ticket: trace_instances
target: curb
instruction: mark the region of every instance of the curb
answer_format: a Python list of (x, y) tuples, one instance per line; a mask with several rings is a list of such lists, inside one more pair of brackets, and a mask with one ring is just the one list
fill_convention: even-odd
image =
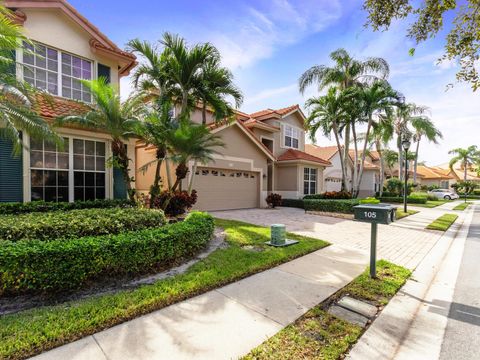
[[(358, 360), (387, 359), (438, 359), (447, 322), (447, 317), (463, 252), (464, 243), (472, 220), (475, 206), (472, 206), (444, 233), (413, 273), (412, 276), (389, 303), (374, 322), (363, 335), (347, 356), (348, 359)], [(427, 301), (430, 297), (434, 301)]]

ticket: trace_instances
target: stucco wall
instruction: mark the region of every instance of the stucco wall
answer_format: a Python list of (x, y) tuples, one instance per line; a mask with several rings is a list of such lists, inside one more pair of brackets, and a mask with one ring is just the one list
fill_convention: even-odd
[(304, 128), (303, 121), (300, 116), (295, 113), (280, 120), (274, 119), (263, 121), (266, 123), (273, 126), (280, 128), (281, 130), (273, 134), (275, 139), (274, 144), (274, 155), (278, 157), (280, 155), (285, 152), (288, 148), (283, 146), (283, 142), (284, 134), (282, 124), (287, 124), (296, 127), (300, 131), (299, 140), (299, 146), (298, 150), (303, 151), (305, 150), (305, 133)]
[(296, 165), (292, 165), (288, 166), (277, 166), (275, 169), (275, 191), (298, 191), (298, 175), (299, 167)]

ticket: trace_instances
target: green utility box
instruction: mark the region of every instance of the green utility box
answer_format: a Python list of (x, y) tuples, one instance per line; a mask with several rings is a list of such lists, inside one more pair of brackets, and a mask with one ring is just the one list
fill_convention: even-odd
[(364, 222), (380, 224), (390, 224), (396, 220), (396, 207), (388, 204), (383, 204), (363, 204), (354, 206), (354, 216), (355, 220)]

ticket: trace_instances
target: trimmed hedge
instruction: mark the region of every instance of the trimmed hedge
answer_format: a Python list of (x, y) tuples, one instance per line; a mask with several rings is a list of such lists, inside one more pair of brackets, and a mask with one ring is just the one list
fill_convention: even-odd
[(291, 207), (304, 209), (304, 200), (300, 199), (282, 199), (282, 203), (281, 206), (286, 207)]
[(135, 203), (129, 200), (117, 199), (107, 199), (103, 200), (82, 201), (70, 202), (52, 202), (36, 201), (25, 203), (21, 203), (17, 202), (13, 203), (0, 203), (0, 215), (18, 214), (22, 214), (34, 212), (65, 211), (78, 209), (99, 208), (112, 208), (119, 207), (126, 208), (135, 206)]
[[(416, 197), (408, 196), (407, 199), (407, 203), (416, 204), (426, 204), (427, 202), (427, 197)], [(402, 197), (396, 196), (398, 197), (383, 197), (379, 198), (380, 202), (395, 203), (403, 203), (404, 199)]]
[(37, 240), (13, 242), (7, 240), (0, 245), (0, 294), (11, 294), (44, 291), (59, 291), (75, 289), (80, 287), (90, 280), (100, 276), (127, 275), (141, 274), (173, 263), (178, 259), (192, 256), (205, 246), (214, 233), (214, 220), (209, 214), (194, 212), (189, 215), (185, 221), (167, 225), (163, 227), (113, 235), (90, 237), (61, 241), (60, 240), (47, 242)]
[(19, 215), (10, 215), (0, 216), (0, 239), (13, 241), (24, 240), (44, 240), (67, 239), (77, 238), (85, 236), (116, 234), (122, 232), (161, 226), (165, 224), (165, 217), (162, 211), (158, 210), (132, 208), (130, 209), (113, 208), (109, 209), (91, 209), (75, 210), (63, 212), (59, 211), (43, 213), (34, 213)]
[(346, 199), (342, 200), (328, 199), (305, 199), (304, 202), (305, 210), (329, 212), (346, 213), (348, 214), (353, 213), (353, 206), (357, 205), (360, 203), (359, 199)]

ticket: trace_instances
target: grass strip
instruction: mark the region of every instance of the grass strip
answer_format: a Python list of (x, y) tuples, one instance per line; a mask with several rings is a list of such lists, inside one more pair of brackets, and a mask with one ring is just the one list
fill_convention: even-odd
[(438, 218), (426, 227), (426, 229), (435, 230), (445, 231), (448, 230), (451, 225), (455, 222), (458, 217), (458, 215), (454, 214), (444, 214)]
[(407, 212), (405, 212), (402, 210), (398, 208), (397, 207), (396, 214), (396, 219), (398, 220), (411, 215), (418, 213), (420, 211), (412, 210), (408, 210), (407, 208)]
[[(294, 323), (288, 326), (243, 357), (242, 360), (262, 360), (287, 359), (292, 360), (315, 359), (336, 359), (343, 358), (348, 349), (356, 342), (363, 332), (363, 328), (340, 319), (326, 312), (326, 303), (322, 303), (309, 311)], [(377, 264), (377, 279), (371, 279), (367, 270), (334, 296), (338, 298), (346, 294), (355, 298), (369, 301), (378, 306), (385, 305), (395, 294), (411, 275), (411, 271), (383, 260), (379, 260)]]
[(433, 208), (444, 204), (450, 201), (448, 200), (429, 200), (424, 204), (409, 204), (416, 207)]
[(453, 210), (457, 210), (462, 211), (466, 209), (471, 203), (472, 202), (464, 202), (462, 203), (461, 203), (453, 208)]
[(224, 220), (216, 220), (216, 225), (225, 229), (227, 235), (226, 240), (230, 247), (216, 250), (206, 258), (192, 266), (187, 272), (137, 289), (70, 302), (59, 305), (34, 309), (0, 317), (0, 359), (22, 359), (49, 349), (75, 340), (128, 320), (202, 293), (288, 261), (326, 246), (327, 242), (294, 234), (288, 234), (289, 238), (299, 240), (298, 244), (282, 248), (272, 248), (263, 243), (269, 239), (270, 229), (240, 222)]

